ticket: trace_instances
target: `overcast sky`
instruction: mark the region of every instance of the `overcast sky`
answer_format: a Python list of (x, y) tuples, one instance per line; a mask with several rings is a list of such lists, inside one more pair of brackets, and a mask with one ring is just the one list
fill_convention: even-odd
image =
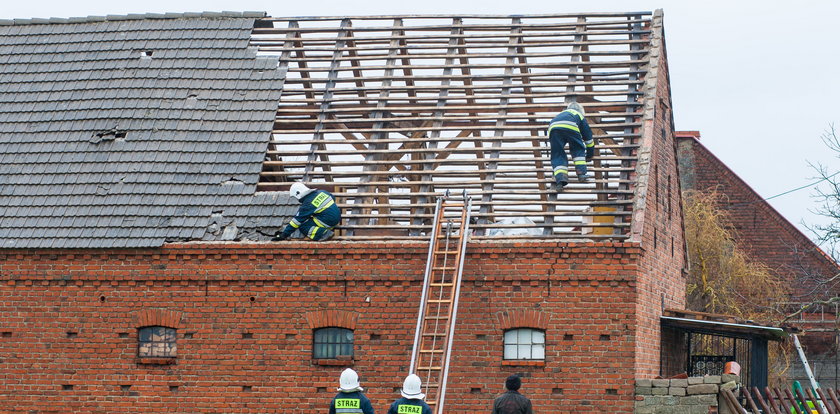
[[(271, 16), (358, 15), (381, 14), (512, 14), (617, 11), (638, 11), (663, 9), (676, 130), (701, 130), (702, 142), (761, 195), (766, 198), (813, 182), (815, 173), (808, 167), (808, 162), (821, 163), (840, 169), (838, 154), (829, 153), (820, 141), (820, 135), (834, 122), (840, 129), (840, 43), (840, 0), (761, 1), (620, 1), (616, 0), (552, 1), (423, 0), (417, 1), (356, 0), (260, 1), (256, 0), (122, 1), (83, 0), (65, 1), (18, 1), (4, 1), (0, 18), (61, 17), (155, 12), (218, 11), (266, 11)], [(801, 223), (826, 222), (809, 211), (816, 207), (811, 188), (773, 199), (769, 202), (787, 218), (810, 236)]]

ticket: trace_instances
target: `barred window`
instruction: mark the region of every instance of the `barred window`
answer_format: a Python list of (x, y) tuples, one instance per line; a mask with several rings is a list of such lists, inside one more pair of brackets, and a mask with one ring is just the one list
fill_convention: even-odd
[(177, 353), (176, 334), (176, 329), (160, 326), (152, 326), (140, 328), (138, 334), (138, 357), (145, 358), (159, 358), (176, 357)]
[(338, 358), (340, 356), (346, 356), (353, 357), (354, 334), (352, 330), (343, 328), (330, 327), (330, 328), (315, 329), (314, 334), (313, 358), (318, 359)]
[(541, 330), (526, 328), (519, 328), (507, 330), (504, 335), (504, 359), (509, 360), (545, 360), (545, 332)]

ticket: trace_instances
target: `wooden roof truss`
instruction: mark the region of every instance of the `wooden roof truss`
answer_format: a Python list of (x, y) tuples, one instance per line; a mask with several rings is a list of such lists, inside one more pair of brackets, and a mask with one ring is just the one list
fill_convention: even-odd
[[(422, 238), (431, 228), (435, 197), (448, 189), (458, 194), (465, 189), (473, 196), (475, 238), (510, 237), (509, 230), (528, 231), (528, 236), (579, 239), (625, 239), (629, 230), (637, 147), (640, 134), (641, 96), (648, 56), (650, 13), (616, 14), (505, 16), (409, 16), (272, 18), (259, 21), (251, 39), (261, 54), (278, 55), (280, 68), (286, 75), (272, 138), (258, 189), (272, 190), (296, 180), (331, 186), (346, 214), (341, 237), (357, 239)], [(572, 99), (584, 105), (597, 142), (593, 183), (571, 183), (561, 195), (553, 190), (546, 129), (548, 122)]]

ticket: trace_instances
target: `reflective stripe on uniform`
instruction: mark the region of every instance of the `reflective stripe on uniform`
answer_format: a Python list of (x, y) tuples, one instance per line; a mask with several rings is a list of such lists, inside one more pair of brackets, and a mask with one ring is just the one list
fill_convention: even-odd
[(562, 112), (568, 112), (576, 116), (580, 119), (583, 120), (584, 116), (579, 112), (575, 110), (571, 109), (567, 109)]
[(311, 226), (309, 233), (308, 231), (308, 236), (310, 239), (314, 239), (315, 236), (319, 227), (315, 226), (313, 226), (312, 228)]
[(315, 213), (320, 213), (322, 212), (334, 204), (334, 200), (330, 198), (328, 202), (316, 210)]
[(354, 408), (336, 408), (336, 413), (363, 413), (363, 410)]
[(554, 175), (563, 174), (568, 174), (568, 170), (567, 167), (557, 167), (555, 168), (554, 169)]
[(315, 217), (312, 217), (313, 222), (319, 227), (327, 229), (331, 229), (332, 227), (327, 225)]
[(293, 228), (299, 228), (300, 224), (301, 224), (299, 221), (294, 218), (290, 221), (289, 225), (290, 224)]
[(585, 141), (585, 146), (588, 148), (594, 147), (594, 140), (588, 140), (590, 141)]
[(584, 165), (586, 164), (585, 157), (574, 157), (573, 159), (574, 165)]
[(572, 130), (576, 132), (580, 133), (579, 128), (575, 122), (569, 121), (557, 121), (550, 124), (548, 130), (549, 134), (553, 128), (564, 128)]

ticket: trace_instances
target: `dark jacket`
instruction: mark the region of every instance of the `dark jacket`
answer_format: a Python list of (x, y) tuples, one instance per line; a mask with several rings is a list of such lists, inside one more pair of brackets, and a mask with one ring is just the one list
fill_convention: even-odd
[(369, 399), (361, 392), (357, 391), (352, 392), (339, 392), (334, 399), (330, 402), (329, 414), (353, 413), (374, 414), (374, 410)]
[(549, 126), (549, 135), (554, 128), (568, 129), (579, 133), (583, 141), (586, 142), (592, 141), (592, 133), (587, 121), (583, 115), (576, 111), (568, 109), (560, 113), (554, 118), (552, 120)]
[(492, 414), (533, 414), (532, 406), (530, 400), (516, 391), (509, 390), (497, 397), (494, 402)]
[(403, 397), (394, 402), (391, 406), (387, 414), (432, 414), (431, 408), (423, 400), (417, 399), (410, 399)]
[(291, 235), (301, 224), (313, 218), (320, 221), (323, 227), (331, 228), (337, 225), (341, 219), (341, 212), (331, 193), (321, 190), (315, 190), (305, 196), (300, 200), (301, 205), (296, 215), (284, 229), (282, 233), (286, 236)]

